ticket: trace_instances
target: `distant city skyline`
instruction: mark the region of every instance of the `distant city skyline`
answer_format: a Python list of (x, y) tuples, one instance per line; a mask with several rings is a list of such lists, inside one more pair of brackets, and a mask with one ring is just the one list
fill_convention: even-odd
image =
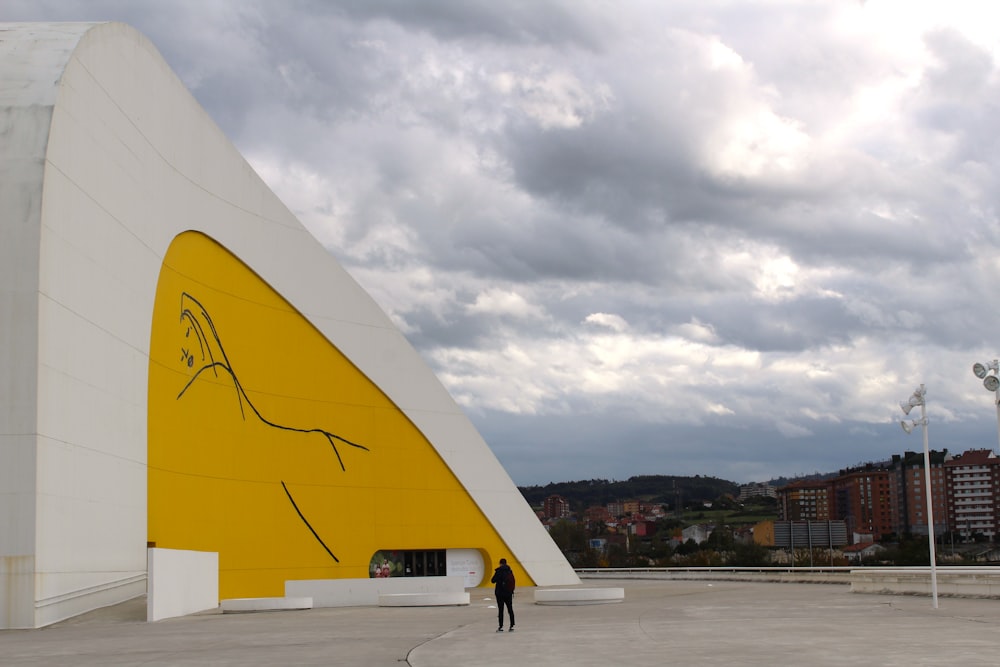
[[(883, 457), (841, 465), (827, 470), (818, 470), (792, 475), (780, 475), (764, 479), (748, 480), (736, 480), (705, 472), (686, 474), (668, 472), (638, 472), (621, 478), (597, 477), (588, 478), (551, 480), (538, 484), (518, 485), (522, 487), (544, 487), (549, 484), (556, 484), (587, 481), (591, 479), (604, 479), (610, 482), (621, 481), (626, 481), (633, 478), (649, 475), (692, 477), (699, 476), (713, 478), (732, 483), (740, 487), (755, 484), (763, 484), (785, 479), (790, 481), (825, 476), (836, 475), (843, 471), (862, 468), (870, 464), (877, 465), (890, 463), (894, 456), (903, 457), (907, 455), (922, 456), (922, 449), (906, 448)], [(998, 455), (996, 448), (985, 447), (979, 448), (972, 447), (959, 450), (953, 450), (945, 448), (931, 448), (931, 454), (944, 454), (948, 456), (952, 456), (970, 451), (987, 451)]]

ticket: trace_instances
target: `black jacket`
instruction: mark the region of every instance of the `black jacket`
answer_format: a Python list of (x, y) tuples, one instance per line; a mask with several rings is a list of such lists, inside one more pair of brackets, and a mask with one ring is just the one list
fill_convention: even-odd
[(504, 596), (504, 597), (512, 595), (513, 591), (507, 590), (505, 583), (507, 574), (512, 572), (511, 568), (507, 564), (503, 564), (496, 568), (494, 575), (491, 579), (491, 583), (495, 583), (495, 595), (498, 597)]

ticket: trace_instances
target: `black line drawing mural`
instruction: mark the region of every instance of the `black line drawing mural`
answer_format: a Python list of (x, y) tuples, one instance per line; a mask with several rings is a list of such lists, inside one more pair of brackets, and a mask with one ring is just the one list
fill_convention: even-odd
[[(247, 420), (247, 407), (259, 421), (269, 427), (280, 430), (308, 435), (313, 434), (322, 436), (330, 445), (342, 472), (347, 471), (338, 443), (365, 451), (370, 451), (366, 446), (353, 442), (330, 431), (319, 428), (300, 428), (278, 423), (267, 418), (260, 412), (247, 395), (227, 355), (215, 325), (206, 308), (191, 294), (183, 292), (181, 296), (180, 323), (186, 325), (185, 338), (191, 342), (181, 348), (181, 363), (194, 372), (176, 397), (180, 400), (203, 373), (212, 373), (215, 378), (225, 374), (231, 379), (242, 419)], [(310, 523), (296, 502), (285, 482), (280, 480), (281, 485), (293, 509), (318, 542), (336, 562), (340, 561)]]

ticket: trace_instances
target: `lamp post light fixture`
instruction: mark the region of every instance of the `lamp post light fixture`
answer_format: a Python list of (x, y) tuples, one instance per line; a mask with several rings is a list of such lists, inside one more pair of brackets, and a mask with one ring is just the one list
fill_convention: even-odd
[(913, 407), (920, 406), (921, 410), (921, 419), (903, 420), (899, 423), (907, 434), (911, 433), (916, 426), (922, 426), (923, 432), (923, 445), (925, 476), (925, 489), (929, 548), (932, 602), (933, 608), (937, 610), (938, 604), (933, 505), (933, 498), (931, 482), (931, 467), (928, 440), (928, 420), (926, 414), (926, 404), (925, 400), (926, 392), (925, 386), (921, 384), (906, 401), (900, 403), (901, 410), (908, 416)]
[(977, 378), (983, 380), (983, 384), (986, 389), (994, 394), (994, 399), (997, 411), (998, 429), (998, 442), (1000, 442), (1000, 376), (1000, 363), (995, 359), (985, 364), (976, 362), (973, 366), (973, 372)]

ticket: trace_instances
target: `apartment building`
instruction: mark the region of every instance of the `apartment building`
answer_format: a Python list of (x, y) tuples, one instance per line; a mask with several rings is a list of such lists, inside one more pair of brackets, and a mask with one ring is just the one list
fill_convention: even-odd
[(835, 517), (831, 516), (831, 507), (832, 487), (830, 482), (826, 480), (800, 480), (785, 486), (778, 490), (778, 500), (779, 520), (788, 521), (806, 521), (827, 520)]
[(995, 540), (1000, 534), (1000, 456), (988, 449), (969, 450), (959, 455), (952, 455), (945, 450), (929, 452), (931, 488), (928, 494), (923, 453), (907, 452), (883, 463), (873, 463), (840, 471), (839, 476), (826, 480), (797, 481), (777, 489), (779, 521), (810, 521), (843, 520), (852, 534), (869, 534), (877, 541), (895, 535), (928, 535), (927, 498), (931, 497), (935, 535), (941, 536), (952, 530), (963, 542), (974, 539)]
[(640, 501), (636, 499), (630, 499), (622, 501), (622, 515), (633, 516), (639, 514), (641, 505)]
[(777, 493), (775, 487), (767, 482), (752, 482), (741, 486), (740, 487), (739, 500), (742, 502), (754, 497), (766, 497), (777, 498)]
[(894, 514), (891, 499), (891, 471), (883, 464), (869, 464), (858, 468), (843, 470), (839, 476), (831, 481), (832, 500), (834, 505), (833, 518), (844, 520), (850, 533), (871, 533), (875, 540), (880, 540), (894, 532), (893, 523)]
[[(906, 452), (902, 456), (894, 455), (891, 462), (892, 480), (892, 492), (894, 507), (894, 531), (899, 535), (907, 533), (918, 535), (927, 535), (928, 531), (926, 480), (924, 470), (924, 453)], [(941, 534), (948, 531), (948, 493), (945, 472), (945, 462), (951, 458), (947, 449), (940, 451), (931, 450), (929, 454), (931, 473), (931, 494), (935, 534)]]
[(569, 517), (571, 513), (570, 505), (568, 501), (561, 496), (553, 494), (544, 499), (543, 504), (543, 516), (547, 519), (560, 519)]
[(969, 450), (944, 463), (948, 501), (948, 523), (964, 542), (976, 538), (984, 538), (992, 541), (998, 533), (998, 520), (1000, 516), (1000, 459), (990, 450)]

